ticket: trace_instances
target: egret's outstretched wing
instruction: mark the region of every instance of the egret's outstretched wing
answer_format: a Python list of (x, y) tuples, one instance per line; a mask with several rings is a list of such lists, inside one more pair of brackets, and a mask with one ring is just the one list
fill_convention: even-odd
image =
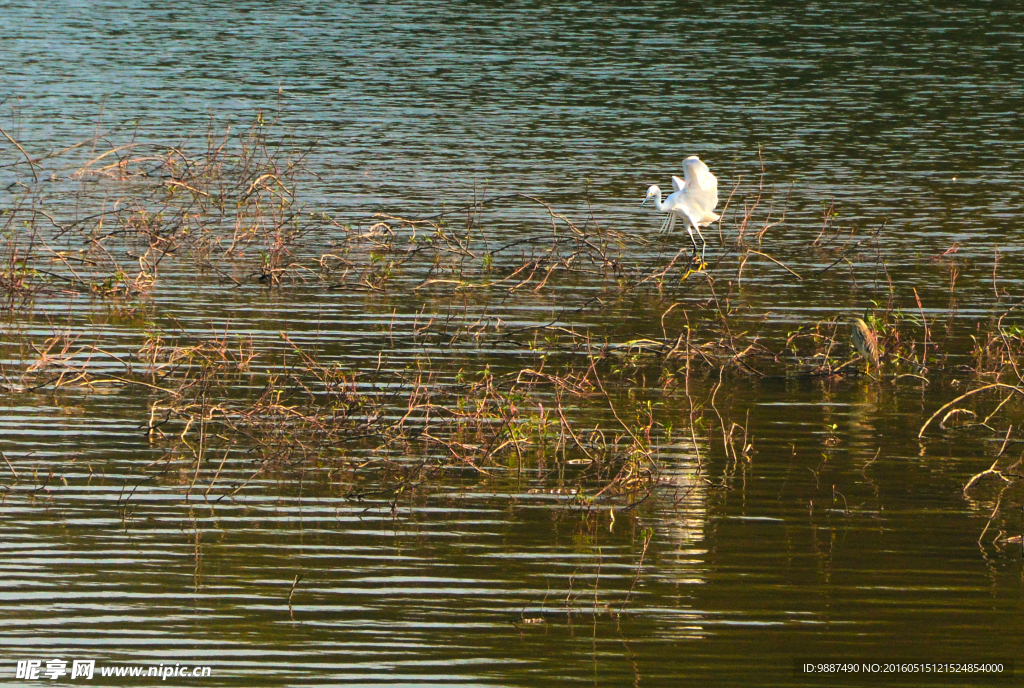
[(717, 220), (718, 216), (713, 212), (718, 203), (717, 179), (697, 156), (690, 156), (683, 161), (685, 184), (686, 207), (684, 211), (694, 224), (705, 224)]
[(682, 191), (685, 187), (686, 183), (685, 180), (673, 175), (672, 177), (673, 191)]
[(690, 156), (683, 161), (685, 183), (688, 185), (698, 187), (703, 191), (713, 193), (715, 200), (714, 205), (717, 205), (717, 179), (710, 171), (706, 164), (696, 156)]

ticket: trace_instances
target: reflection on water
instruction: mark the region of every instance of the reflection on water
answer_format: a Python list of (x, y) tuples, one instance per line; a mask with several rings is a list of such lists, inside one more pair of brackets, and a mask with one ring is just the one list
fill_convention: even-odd
[[(207, 494), (216, 466), (167, 461), (161, 444), (145, 437), (150, 397), (121, 387), (4, 392), (0, 408), (2, 672), (20, 658), (94, 658), (103, 663), (209, 663), (215, 685), (407, 684), (548, 685), (552, 682), (790, 684), (793, 657), (954, 660), (1013, 657), (1021, 631), (1021, 551), (977, 544), (995, 506), (994, 491), (962, 496), (965, 481), (989, 465), (1001, 447), (971, 434), (915, 437), (927, 415), (963, 391), (963, 375), (886, 382), (782, 376), (696, 380), (693, 390), (660, 396), (662, 371), (650, 370), (637, 394), (651, 394), (675, 434), (662, 429), (655, 455), (665, 468), (657, 498), (622, 511), (578, 509), (553, 457), (488, 474), (454, 470), (393, 509), (387, 499), (356, 499), (329, 466), (311, 466), (301, 475), (260, 473), (248, 457), (231, 455)], [(765, 162), (765, 203), (784, 222), (765, 233), (773, 255), (806, 279), (799, 281), (764, 259), (684, 292), (675, 326), (700, 325), (714, 299), (778, 337), (844, 310), (860, 312), (888, 299), (890, 279), (900, 308), (926, 313), (938, 342), (962, 322), (996, 318), (1019, 289), (1021, 131), (1020, 10), (967, 6), (943, 9), (910, 6), (881, 12), (863, 3), (782, 9), (760, 1), (713, 8), (650, 2), (640, 10), (485, 3), (311, 6), (242, 4), (225, 8), (69, 3), (4, 6), (4, 129), (40, 157), (99, 133), (104, 142), (67, 153), (78, 164), (128, 140), (167, 145), (279, 110), (297, 145), (312, 144), (310, 202), (359, 227), (381, 210), (413, 217), (479, 195), (526, 192), (611, 229), (643, 236), (660, 220), (636, 207), (649, 183), (665, 184), (687, 154), (699, 154), (719, 177), (723, 202), (738, 179), (754, 185)], [(620, 341), (659, 336), (674, 293), (617, 297), (600, 309), (582, 307), (605, 291), (583, 279), (503, 300), (413, 292), (425, 273), (400, 274), (385, 294), (330, 290), (315, 282), (266, 289), (249, 275), (196, 277), (169, 264), (139, 314), (118, 314), (105, 301), (63, 297), (41, 300), (31, 318), (4, 322), (5, 335), (96, 337), (104, 344), (89, 365), (118, 375), (153, 321), (196, 339), (229, 329), (263, 349), (287, 352), (279, 333), (353, 369), (405, 370), (424, 354), (443, 357), (447, 372), (517, 369), (537, 356), (527, 339), (466, 338), (434, 351), (416, 333), (429, 313), (442, 313), (452, 321), (531, 329), (554, 321)], [(836, 243), (881, 229), (868, 268), (825, 269), (835, 254), (809, 249), (833, 200)], [(77, 179), (44, 159), (41, 185), (54, 206), (75, 192), (109, 205), (124, 189), (105, 180)], [(492, 235), (510, 240), (549, 220), (536, 206), (509, 203), (483, 216)], [(14, 148), (0, 148), (0, 208), (11, 204), (28, 172)], [(625, 249), (626, 271), (676, 253), (671, 239)], [(695, 401), (711, 421), (684, 432)], [(709, 231), (709, 255), (725, 251)], [(6, 351), (5, 372), (24, 354)], [(723, 231), (737, 232), (735, 207)]]

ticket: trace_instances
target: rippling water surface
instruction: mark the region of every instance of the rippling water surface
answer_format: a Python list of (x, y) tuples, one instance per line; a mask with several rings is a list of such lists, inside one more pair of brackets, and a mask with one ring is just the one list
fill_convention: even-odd
[[(627, 11), (588, 3), (188, 4), (0, 3), (2, 128), (38, 157), (107, 131), (105, 142), (168, 145), (250, 125), (258, 110), (279, 118), (293, 146), (312, 146), (304, 201), (356, 227), (369, 227), (377, 211), (418, 217), (483, 196), (528, 192), (575, 218), (650, 240), (660, 218), (639, 203), (648, 184), (667, 186), (685, 156), (698, 153), (719, 177), (722, 203), (737, 183), (745, 189), (719, 229), (707, 229), (715, 290), (625, 296), (593, 308), (606, 293), (598, 279), (565, 279), (534, 295), (444, 298), (412, 289), (432, 273), (401, 273), (386, 293), (330, 289), (314, 281), (269, 288), (241, 272), (236, 284), (171, 263), (134, 316), (87, 298), (49, 298), (4, 321), (5, 334), (94, 336), (107, 353), (89, 364), (119, 375), (150, 320), (197, 339), (228, 330), (285, 355), (283, 334), (351, 370), (407, 370), (426, 354), (443, 361), (443, 378), (541, 365), (527, 338), (462, 340), (433, 351), (415, 332), (431, 314), (522, 329), (556, 323), (618, 342), (662, 335), (663, 313), (678, 299), (672, 327), (715, 320), (709, 306), (717, 296), (775, 338), (823, 319), (885, 307), (891, 278), (896, 306), (922, 314), (963, 353), (971, 342), (959, 323), (992, 322), (1021, 296), (1024, 12), (1011, 3), (877, 6), (869, 3), (649, 3)], [(144, 435), (152, 397), (140, 389), (0, 390), (0, 450), (4, 454), (0, 580), (0, 672), (12, 683), (17, 659), (96, 659), (99, 665), (211, 665), (210, 679), (167, 679), (165, 685), (808, 685), (791, 673), (793, 660), (1009, 661), (1019, 652), (1023, 626), (1021, 546), (978, 541), (1002, 501), (994, 486), (964, 495), (966, 481), (995, 461), (1004, 434), (916, 434), (935, 409), (964, 391), (965, 373), (955, 369), (930, 381), (726, 376), (697, 447), (663, 432), (654, 453), (665, 469), (659, 496), (628, 510), (573, 508), (571, 467), (544, 460), (488, 473), (453, 469), (392, 509), (388, 499), (351, 500), (351, 488), (322, 467), (265, 473), (234, 457), (218, 476), (182, 461), (152, 480), (164, 450)], [(767, 231), (763, 248), (804, 280), (763, 259), (738, 274), (716, 271), (763, 171), (764, 199), (780, 223)], [(111, 204), (124, 188), (105, 180), (75, 180), (44, 160), (39, 184), (68, 219), (91, 211), (60, 204), (64, 196)], [(837, 254), (809, 249), (832, 202), (840, 235), (858, 241), (879, 229), (867, 267), (829, 267)], [(548, 222), (545, 210), (525, 202), (501, 205), (483, 220), (497, 239), (509, 241)], [(29, 171), (5, 139), (0, 150), (0, 207), (11, 207)], [(668, 261), (681, 243), (628, 243), (622, 261), (634, 267)], [(733, 422), (749, 430), (754, 450), (745, 462), (723, 456), (721, 435)], [(618, 403), (658, 393), (658, 370), (613, 394)], [(660, 416), (681, 428), (690, 412), (685, 396), (659, 401)], [(1004, 510), (993, 528), (1021, 535), (1022, 517)], [(82, 165), (105, 148), (92, 144), (63, 155)], [(591, 426), (612, 421), (605, 406), (580, 410)], [(708, 400), (718, 377), (699, 382)], [(325, 254), (335, 236), (307, 248)]]

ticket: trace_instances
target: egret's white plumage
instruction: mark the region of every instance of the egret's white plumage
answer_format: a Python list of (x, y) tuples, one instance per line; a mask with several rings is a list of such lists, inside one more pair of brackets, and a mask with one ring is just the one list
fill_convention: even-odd
[(717, 179), (697, 156), (690, 156), (683, 161), (684, 179), (673, 175), (672, 180), (674, 192), (662, 202), (662, 192), (656, 184), (649, 187), (644, 203), (653, 198), (658, 210), (668, 214), (659, 231), (664, 233), (673, 229), (677, 219), (686, 218), (688, 222), (687, 230), (696, 252), (696, 243), (692, 233), (695, 229), (702, 240), (701, 259), (703, 260), (706, 243), (699, 229), (721, 218), (713, 211), (718, 202)]

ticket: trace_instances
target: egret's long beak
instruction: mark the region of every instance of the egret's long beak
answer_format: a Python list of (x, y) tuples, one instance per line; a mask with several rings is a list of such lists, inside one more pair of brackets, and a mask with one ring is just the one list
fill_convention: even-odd
[(642, 201), (641, 206), (642, 207), (646, 202), (646, 201), (650, 199), (650, 196), (648, 196)]

